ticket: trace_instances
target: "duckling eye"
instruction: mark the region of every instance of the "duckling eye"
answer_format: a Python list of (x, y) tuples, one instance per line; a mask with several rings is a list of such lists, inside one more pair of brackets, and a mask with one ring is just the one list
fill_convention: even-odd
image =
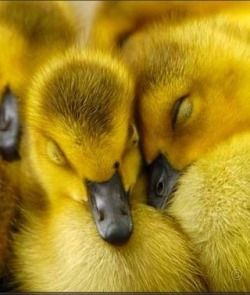
[(137, 144), (139, 140), (139, 136), (137, 130), (137, 129), (133, 123), (132, 125), (130, 125), (128, 132), (129, 141), (130, 139), (134, 145), (135, 144), (136, 145)]
[(66, 161), (65, 157), (63, 153), (56, 143), (49, 141), (47, 144), (47, 153), (51, 161), (58, 165), (63, 165), (67, 162)]
[(192, 113), (193, 107), (192, 103), (189, 97), (189, 94), (188, 94), (179, 98), (175, 103), (172, 110), (172, 128), (175, 129), (176, 124), (183, 124), (189, 118)]

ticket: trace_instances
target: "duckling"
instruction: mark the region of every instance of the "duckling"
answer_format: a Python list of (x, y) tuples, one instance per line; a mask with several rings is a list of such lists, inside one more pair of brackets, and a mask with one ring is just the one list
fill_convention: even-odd
[(137, 73), (138, 102), (137, 106), (139, 133), (141, 140), (143, 153), (147, 163), (151, 165), (149, 169), (150, 178), (148, 203), (158, 208), (163, 208), (169, 195), (173, 190), (179, 176), (186, 168), (213, 148), (233, 135), (249, 129), (250, 123), (250, 102), (248, 93), (250, 73), (249, 68), (250, 63), (249, 46), (249, 28), (246, 24), (245, 19), (243, 24), (238, 23), (232, 16), (224, 14), (214, 17), (187, 21), (179, 25), (159, 22), (139, 32), (130, 38), (124, 50), (124, 54), (128, 61)]
[[(207, 291), (206, 283), (201, 267), (194, 254), (192, 243), (180, 230), (177, 223), (171, 218), (165, 218), (163, 214), (145, 204), (145, 181), (142, 177), (134, 188), (131, 198), (131, 207), (134, 225), (133, 233), (127, 243), (122, 245), (113, 245), (100, 238), (96, 231), (89, 208), (86, 203), (77, 202), (71, 198), (61, 198), (60, 202), (51, 204), (46, 195), (41, 195), (39, 191), (30, 198), (37, 210), (32, 210), (32, 204), (29, 209), (25, 205), (23, 210), (25, 217), (20, 232), (14, 235), (14, 251), (12, 266), (13, 275), (19, 286), (18, 291), (27, 292), (45, 292), (49, 291), (56, 292), (127, 292), (188, 291), (192, 292)], [(43, 202), (45, 206), (37, 206), (36, 202)]]
[(53, 53), (59, 50), (64, 50), (76, 39), (77, 31), (77, 27), (73, 12), (68, 5), (61, 2), (15, 1), (5, 1), (0, 3), (0, 46), (1, 48), (0, 61), (0, 153), (5, 160), (12, 160), (18, 158), (18, 146), (20, 130), (20, 120), (18, 110), (24, 102), (30, 77), (34, 74), (35, 70)]
[[(124, 64), (116, 57), (111, 57), (111, 54), (89, 48), (81, 49), (76, 45), (67, 54), (55, 55), (34, 78), (27, 96), (25, 107), (25, 123), (22, 153), (25, 172), (32, 169), (34, 182), (39, 184), (43, 188), (51, 202), (57, 205), (64, 198), (71, 198), (78, 202), (88, 202), (91, 208), (94, 220), (101, 237), (111, 243), (123, 243), (130, 237), (133, 228), (129, 205), (129, 193), (137, 178), (140, 168), (140, 154), (138, 146), (138, 136), (133, 120), (134, 96), (134, 85), (132, 77)], [(22, 194), (26, 195), (25, 189)], [(20, 182), (20, 187), (24, 186)]]
[(237, 134), (219, 145), (209, 153), (189, 167), (185, 174), (180, 178), (178, 189), (174, 195), (166, 211), (177, 219), (185, 233), (189, 236), (195, 245), (195, 249), (199, 255), (201, 262), (205, 268), (210, 289), (210, 291), (228, 291), (232, 292), (249, 291), (250, 287), (250, 238), (249, 234), (250, 222), (250, 193), (249, 172), (250, 156), (249, 152), (250, 148), (250, 132)]

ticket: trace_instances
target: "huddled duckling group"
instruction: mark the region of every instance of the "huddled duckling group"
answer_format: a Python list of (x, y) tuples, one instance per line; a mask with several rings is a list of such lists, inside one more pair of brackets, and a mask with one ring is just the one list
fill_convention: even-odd
[(0, 258), (0, 289), (22, 292), (165, 292), (250, 291), (250, 187), (248, 167), (250, 160), (250, 100), (248, 92), (248, 75), (250, 79), (250, 4), (246, 2), (202, 1), (194, 3), (185, 1), (155, 2), (100, 1), (94, 5), (89, 2), (31, 1), (5, 1), (0, 4)]

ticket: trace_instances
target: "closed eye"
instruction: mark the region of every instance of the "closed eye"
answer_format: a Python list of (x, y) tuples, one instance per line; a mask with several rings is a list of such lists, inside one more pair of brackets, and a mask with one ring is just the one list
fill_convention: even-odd
[(62, 166), (66, 164), (67, 162), (66, 158), (64, 154), (60, 148), (54, 141), (50, 140), (47, 143), (47, 152), (48, 156), (52, 162), (60, 166)]
[(190, 116), (192, 112), (192, 104), (189, 98), (190, 96), (191, 95), (187, 94), (182, 96), (177, 100), (176, 100), (172, 109), (171, 116), (172, 117), (171, 121), (172, 129), (175, 130), (176, 124), (179, 123), (184, 123)]

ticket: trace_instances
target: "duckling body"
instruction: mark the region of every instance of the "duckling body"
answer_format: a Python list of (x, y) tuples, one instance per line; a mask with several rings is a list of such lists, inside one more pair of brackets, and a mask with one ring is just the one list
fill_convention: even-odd
[(192, 165), (180, 179), (180, 184), (169, 206), (166, 210), (179, 221), (182, 228), (195, 244), (195, 248), (206, 271), (210, 290), (223, 292), (228, 291), (233, 292), (248, 291), (250, 287), (250, 274), (249, 270), (250, 260), (250, 239), (249, 235), (250, 219), (250, 202), (249, 165), (250, 158), (249, 154), (250, 136), (249, 132), (238, 134), (222, 144)]
[[(57, 203), (36, 211), (32, 210), (25, 212), (26, 220), (19, 235), (15, 238), (16, 259), (13, 263), (17, 282), (19, 282), (21, 291), (86, 292), (139, 292), (176, 291), (206, 291), (206, 284), (204, 280), (202, 271), (194, 255), (190, 241), (183, 235), (175, 222), (170, 218), (165, 218), (161, 213), (142, 203), (141, 199), (145, 197), (145, 183), (137, 184), (131, 198), (131, 202), (134, 230), (128, 242), (119, 246), (112, 245), (102, 240), (97, 233), (88, 206), (67, 198), (62, 199)], [(42, 200), (34, 195), (33, 202)]]

